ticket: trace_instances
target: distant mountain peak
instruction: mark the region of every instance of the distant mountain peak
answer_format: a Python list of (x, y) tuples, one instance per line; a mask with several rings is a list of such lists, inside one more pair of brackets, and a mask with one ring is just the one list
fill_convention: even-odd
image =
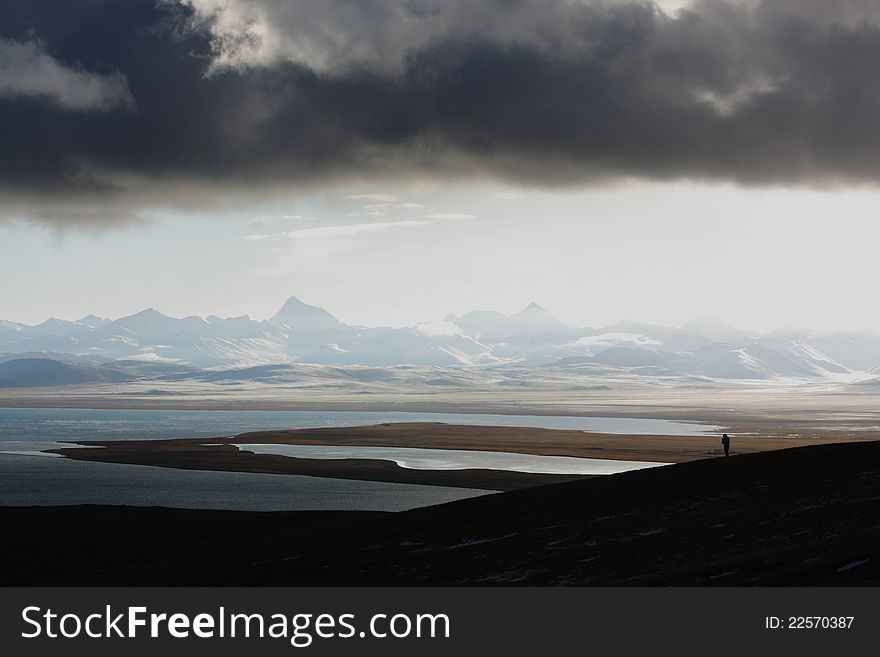
[(543, 307), (535, 302), (532, 302), (518, 313), (509, 317), (514, 321), (536, 322), (545, 329), (564, 329), (569, 328)]
[(128, 331), (144, 336), (168, 335), (175, 332), (179, 321), (164, 314), (152, 308), (148, 308), (131, 315), (126, 316), (109, 323), (107, 327), (123, 328)]
[(282, 307), (270, 320), (273, 324), (289, 326), (289, 328), (308, 331), (315, 330), (324, 330), (338, 328), (341, 324), (338, 319), (322, 308), (305, 303), (295, 296), (290, 296)]
[(746, 338), (754, 337), (753, 333), (732, 326), (716, 318), (709, 316), (705, 316), (693, 320), (679, 327), (678, 331), (681, 333), (693, 334), (702, 336), (717, 342), (732, 342)]
[(102, 326), (107, 323), (108, 320), (99, 317), (94, 314), (89, 314), (77, 320), (76, 319), (76, 323), (95, 328)]
[(512, 315), (507, 315), (493, 311), (472, 311), (460, 317), (449, 315), (446, 319), (464, 330), (465, 334), (485, 339), (500, 339), (510, 337), (536, 335), (570, 330), (567, 326), (561, 322), (545, 309), (533, 301), (522, 310)]
[(128, 316), (121, 318), (121, 320), (127, 319), (138, 318), (144, 319), (149, 318), (168, 318), (168, 316), (162, 313), (154, 308), (151, 307)]
[[(286, 363), (349, 365), (433, 367), (510, 364), (516, 367), (554, 362), (582, 376), (654, 376), (660, 374), (700, 383), (718, 379), (787, 379), (833, 377), (834, 382), (855, 381), (854, 375), (873, 377), (880, 373), (880, 335), (849, 332), (820, 333), (790, 329), (762, 334), (734, 328), (714, 318), (699, 318), (679, 328), (625, 321), (605, 328), (568, 327), (535, 301), (511, 315), (487, 309), (447, 315), (445, 322), (425, 322), (406, 328), (348, 326), (323, 309), (291, 295), (271, 320), (253, 321), (247, 315), (223, 318), (216, 315), (169, 317), (152, 307), (113, 321), (89, 314), (74, 322), (52, 318), (35, 327), (0, 320), (0, 363), (30, 359), (44, 361), (5, 366), (7, 385), (116, 381), (116, 364), (104, 369), (99, 363), (122, 361), (152, 365), (173, 363), (198, 368), (237, 367)], [(363, 374), (371, 380), (395, 381), (403, 370)], [(472, 372), (449, 374), (449, 385), (465, 385)], [(80, 369), (47, 365), (47, 360), (62, 362)], [(140, 369), (131, 376), (150, 374)], [(435, 385), (448, 385), (438, 377)]]

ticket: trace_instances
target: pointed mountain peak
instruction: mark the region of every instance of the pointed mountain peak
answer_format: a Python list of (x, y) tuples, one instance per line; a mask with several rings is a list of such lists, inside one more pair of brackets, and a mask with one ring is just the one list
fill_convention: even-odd
[(322, 308), (310, 305), (292, 295), (270, 321), (275, 324), (288, 326), (289, 328), (308, 331), (313, 330), (323, 330), (336, 328), (340, 326), (339, 320)]
[(303, 307), (308, 307), (312, 308), (316, 307), (305, 303), (295, 296), (290, 296), (285, 302), (282, 307), (281, 311), (288, 309)]
[(522, 310), (515, 314), (509, 316), (511, 320), (518, 321), (522, 321), (543, 322), (556, 324), (560, 327), (565, 326), (554, 315), (535, 302), (532, 302)]
[(77, 320), (76, 319), (76, 323), (93, 328), (96, 328), (102, 326), (107, 323), (108, 320), (99, 317), (93, 314), (89, 314)]
[(151, 307), (128, 316), (121, 318), (121, 320), (130, 319), (166, 319), (169, 317)]
[(139, 312), (115, 320), (106, 326), (111, 327), (121, 328), (142, 336), (164, 336), (172, 334), (180, 324), (180, 320), (169, 317), (152, 308), (148, 308)]
[(152, 308), (148, 308), (136, 313), (114, 320), (112, 324), (131, 328), (136, 327), (141, 327), (154, 326), (158, 324), (163, 324), (169, 321), (175, 320)]
[(71, 334), (84, 329), (83, 326), (71, 321), (50, 317), (50, 318), (30, 328), (36, 333), (44, 335), (54, 334), (63, 335)]

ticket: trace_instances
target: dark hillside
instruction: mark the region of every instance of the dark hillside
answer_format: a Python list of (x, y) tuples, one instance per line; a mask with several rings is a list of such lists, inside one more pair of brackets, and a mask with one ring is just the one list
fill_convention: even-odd
[(328, 584), (462, 585), (473, 584), (559, 585), (880, 585), (880, 442), (865, 442), (808, 447), (706, 460), (574, 482), (519, 490), (395, 514), (327, 513), (239, 513), (105, 507), (0, 509), (5, 537), (0, 579), (3, 584)]

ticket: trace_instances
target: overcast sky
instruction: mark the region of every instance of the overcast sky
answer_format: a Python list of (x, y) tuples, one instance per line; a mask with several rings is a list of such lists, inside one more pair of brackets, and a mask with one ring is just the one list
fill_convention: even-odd
[(880, 328), (874, 296), (880, 169), (880, 2), (873, 0), (708, 0), (661, 2), (553, 0), (134, 0), (130, 2), (6, 0), (0, 14), (0, 318), (33, 323), (51, 316), (73, 318), (92, 312), (115, 317), (152, 306), (169, 314), (271, 315), (291, 293), (352, 323), (407, 325), (477, 308), (514, 312), (534, 300), (571, 325), (604, 325), (626, 318), (671, 324), (710, 314), (745, 328)]

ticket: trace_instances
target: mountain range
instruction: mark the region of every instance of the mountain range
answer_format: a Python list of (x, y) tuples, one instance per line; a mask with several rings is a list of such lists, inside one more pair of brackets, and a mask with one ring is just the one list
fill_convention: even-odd
[(789, 330), (760, 334), (738, 329), (708, 318), (673, 327), (626, 321), (602, 328), (569, 327), (534, 302), (514, 315), (482, 310), (404, 328), (354, 326), (343, 323), (326, 310), (291, 297), (271, 319), (258, 321), (245, 316), (224, 318), (218, 316), (173, 318), (151, 309), (113, 320), (88, 315), (76, 321), (50, 319), (33, 326), (0, 320), (0, 387), (12, 387), (123, 381), (146, 377), (213, 377), (218, 372), (237, 371), (236, 377), (271, 376), (273, 371), (294, 364), (300, 365), (384, 368), (406, 366), (494, 371), (500, 368), (522, 367), (576, 374), (698, 378), (702, 380), (771, 380), (784, 379), (829, 380), (873, 385), (880, 377), (880, 335), (868, 332), (818, 332)]

